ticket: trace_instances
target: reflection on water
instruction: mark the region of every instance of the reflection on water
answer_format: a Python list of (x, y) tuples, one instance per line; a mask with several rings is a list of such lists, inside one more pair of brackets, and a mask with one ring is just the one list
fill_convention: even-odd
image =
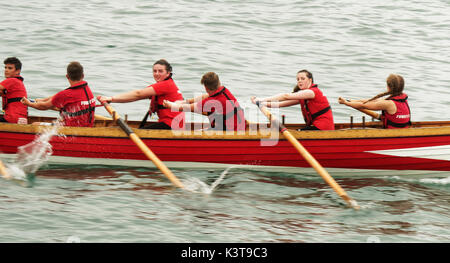
[[(2, 187), (0, 218), (6, 231), (2, 241), (41, 241), (44, 235), (46, 241), (64, 242), (68, 237), (75, 235), (85, 242), (307, 242), (366, 242), (369, 237), (377, 237), (382, 242), (437, 242), (448, 241), (449, 227), (449, 185), (422, 183), (421, 179), (375, 178), (338, 178), (338, 182), (363, 208), (358, 211), (347, 208), (343, 202), (321, 178), (309, 175), (273, 173), (243, 170), (235, 168), (223, 171), (187, 170), (172, 170), (184, 183), (195, 178), (209, 189), (216, 183), (212, 192), (188, 191), (173, 187), (167, 179), (157, 170), (144, 168), (110, 167), (103, 166), (83, 167), (59, 165), (46, 165), (36, 172), (36, 182), (34, 188), (24, 188), (0, 182)], [(39, 240), (35, 235), (21, 235), (22, 231), (27, 231), (40, 228)], [(20, 217), (24, 213), (28, 214), (27, 218)]]

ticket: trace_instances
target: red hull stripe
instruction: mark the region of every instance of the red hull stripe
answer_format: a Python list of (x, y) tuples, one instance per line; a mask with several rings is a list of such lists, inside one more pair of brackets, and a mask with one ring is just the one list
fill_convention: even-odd
[[(427, 137), (387, 138), (341, 139), (328, 139), (302, 140), (302, 145), (326, 168), (371, 169), (398, 170), (417, 170), (450, 171), (450, 160), (446, 159), (446, 152), (439, 151), (439, 148), (449, 152), (450, 144), (450, 136), (430, 136)], [(302, 159), (288, 141), (282, 140), (275, 146), (261, 146), (260, 140), (234, 140), (176, 139), (146, 139), (142, 139), (162, 161), (187, 162), (201, 162), (234, 164), (257, 165), (301, 167), (309, 167), (308, 163)], [(54, 156), (97, 158), (146, 160), (145, 155), (127, 138), (83, 137), (66, 136), (68, 137), (54, 137), (51, 141)], [(27, 144), (35, 138), (35, 134), (0, 132), (0, 152), (14, 154), (19, 146)], [(439, 146), (433, 151), (426, 153), (427, 148), (422, 148), (426, 154), (414, 154), (408, 155), (408, 148), (411, 153), (422, 147), (434, 147)]]

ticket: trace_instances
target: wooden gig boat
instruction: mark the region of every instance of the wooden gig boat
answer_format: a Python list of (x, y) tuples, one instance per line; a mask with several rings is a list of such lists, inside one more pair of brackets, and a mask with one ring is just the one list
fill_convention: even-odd
[[(327, 171), (334, 175), (388, 175), (405, 174), (433, 175), (440, 174), (447, 177), (450, 173), (450, 121), (434, 121), (432, 122), (414, 122), (412, 128), (404, 129), (380, 129), (380, 122), (354, 123), (337, 123), (335, 131), (296, 131), (304, 125), (298, 124), (284, 124), (290, 131)], [(254, 127), (244, 133), (218, 134), (203, 131), (186, 131), (175, 133), (165, 130), (147, 130), (137, 129), (139, 121), (128, 121), (127, 123), (151, 150), (170, 168), (223, 168), (238, 164), (243, 168), (316, 174), (309, 165), (277, 130), (269, 129), (268, 124), (250, 124)], [(50, 162), (155, 167), (118, 126), (112, 120), (96, 120), (95, 128), (73, 127), (61, 127), (58, 132), (65, 136), (54, 136), (50, 141), (53, 152)], [(1, 158), (12, 157), (17, 153), (18, 147), (30, 143), (46, 126), (0, 123), (0, 146)], [(43, 121), (51, 122), (55, 118), (45, 117), (29, 117), (28, 122)], [(197, 127), (192, 122), (186, 126)]]

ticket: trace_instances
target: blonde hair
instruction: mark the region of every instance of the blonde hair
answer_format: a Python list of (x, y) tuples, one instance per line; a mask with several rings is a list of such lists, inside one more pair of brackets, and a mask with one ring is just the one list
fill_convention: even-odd
[(390, 95), (390, 97), (392, 97), (397, 96), (402, 94), (404, 89), (404, 80), (402, 76), (395, 74), (390, 74), (386, 80), (387, 85), (389, 88), (388, 92), (381, 93), (377, 95), (365, 102), (363, 103), (366, 103), (385, 96)]

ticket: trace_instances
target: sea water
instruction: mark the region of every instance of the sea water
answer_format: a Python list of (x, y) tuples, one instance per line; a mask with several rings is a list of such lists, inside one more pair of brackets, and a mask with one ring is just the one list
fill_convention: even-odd
[[(337, 103), (337, 98), (368, 98), (385, 91), (386, 77), (393, 72), (405, 77), (405, 91), (409, 96), (413, 121), (449, 120), (450, 76), (450, 4), (449, 0), (413, 1), (324, 1), (265, 1), (148, 1), (90, 0), (79, 2), (48, 0), (50, 1), (2, 2), (0, 16), (4, 19), (0, 26), (0, 57), (18, 56), (23, 62), (22, 74), (30, 98), (48, 97), (69, 86), (65, 76), (67, 63), (76, 60), (84, 66), (86, 78), (95, 95), (112, 95), (143, 88), (153, 83), (152, 66), (157, 59), (165, 58), (172, 64), (176, 83), (186, 99), (204, 92), (199, 80), (206, 71), (218, 72), (221, 82), (239, 99), (248, 119), (266, 120), (249, 100), (251, 96), (265, 97), (293, 90), (297, 70), (308, 69), (313, 73), (315, 81), (329, 99), (336, 122), (348, 122), (351, 115), (358, 121), (362, 114)], [(0, 242), (450, 242), (450, 174), (434, 175), (412, 178), (407, 174), (375, 177), (371, 175), (344, 176), (334, 178), (361, 207), (359, 211), (349, 208), (319, 176), (297, 173), (274, 173), (237, 168), (219, 170), (201, 169), (173, 169), (174, 174), (190, 187), (191, 191), (174, 188), (158, 169), (83, 165), (58, 165), (45, 163), (35, 171), (34, 187), (26, 188), (4, 180), (0, 181)], [(130, 120), (141, 120), (148, 108), (149, 100), (114, 105), (115, 109)], [(288, 123), (303, 122), (298, 105), (280, 110)], [(29, 109), (30, 115), (58, 116), (57, 112)], [(96, 107), (96, 114), (109, 116), (104, 109)], [(189, 118), (205, 121), (204, 117), (187, 114)]]

